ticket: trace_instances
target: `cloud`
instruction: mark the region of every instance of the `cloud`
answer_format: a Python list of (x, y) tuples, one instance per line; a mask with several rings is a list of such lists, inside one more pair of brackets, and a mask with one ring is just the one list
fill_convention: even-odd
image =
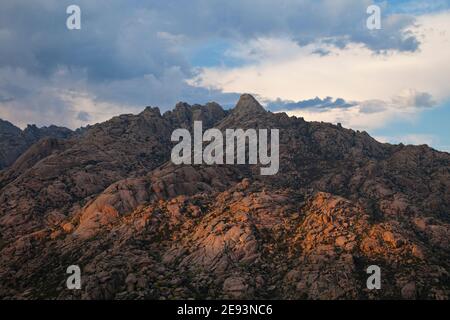
[(80, 31), (69, 31), (65, 26), (66, 8), (72, 1), (39, 0), (31, 2), (23, 0), (4, 0), (0, 5), (0, 66), (18, 67), (32, 73), (50, 74), (61, 66), (86, 69), (88, 75), (92, 80), (131, 78), (151, 73), (158, 77), (163, 73), (166, 66), (177, 66), (188, 75), (191, 69), (183, 48), (216, 38), (224, 38), (232, 40), (251, 40), (268, 34), (288, 37), (303, 45), (313, 42), (320, 38), (327, 38), (331, 41), (349, 43), (354, 42), (361, 43), (374, 50), (394, 49), (404, 51), (416, 51), (418, 42), (406, 34), (404, 29), (414, 23), (414, 17), (403, 15), (386, 16), (383, 33), (371, 33), (366, 29), (365, 22), (367, 18), (366, 9), (372, 2), (367, 0), (313, 1), (285, 0), (281, 5), (278, 1), (256, 0), (205, 1), (195, 0), (184, 2), (169, 0), (162, 3), (154, 2), (106, 0), (93, 1), (81, 0), (76, 3), (81, 7), (82, 27)]
[[(166, 65), (180, 67), (183, 71), (189, 72), (189, 65), (186, 59), (176, 51), (176, 44), (161, 36), (158, 31), (160, 18), (155, 20), (153, 12), (131, 3), (130, 7), (120, 1), (77, 1), (81, 8), (82, 30), (72, 31), (65, 27), (66, 8), (72, 1), (41, 0), (32, 2), (19, 0), (16, 1), (3, 1), (0, 5), (0, 29), (4, 36), (0, 38), (0, 67), (13, 67), (20, 68), (32, 74), (51, 75), (62, 66), (77, 69), (84, 69), (88, 77), (94, 81), (131, 78), (150, 73), (159, 76), (164, 72)], [(21, 19), (16, 18), (19, 13)]]
[(275, 109), (279, 112), (285, 112), (291, 116), (302, 117), (309, 121), (321, 121), (335, 123), (340, 123), (347, 127), (360, 130), (372, 130), (382, 128), (392, 123), (402, 121), (413, 123), (418, 119), (422, 111), (434, 106), (434, 102), (430, 94), (419, 92), (412, 90), (407, 90), (387, 101), (379, 100), (370, 100), (358, 102), (354, 101), (350, 103), (342, 99), (338, 99), (334, 100), (329, 97), (323, 100), (318, 98), (302, 101), (296, 103), (280, 104), (276, 102), (271, 102), (267, 105), (278, 105)]
[[(191, 62), (191, 53), (216, 41), (226, 44), (227, 49), (214, 53), (221, 57), (232, 57), (246, 64), (269, 60), (278, 65), (298, 57), (298, 50), (312, 52), (317, 59), (333, 59), (344, 50), (356, 47), (367, 55), (388, 51), (407, 53), (418, 52), (420, 41), (419, 36), (407, 30), (417, 21), (415, 17), (403, 14), (383, 15), (383, 31), (370, 33), (366, 28), (366, 8), (373, 2), (369, 0), (336, 0), (332, 1), (298, 0), (271, 1), (267, 0), (248, 0), (212, 1), (196, 0), (182, 2), (174, 0), (145, 2), (138, 0), (123, 1), (119, 0), (76, 1), (81, 8), (81, 30), (71, 31), (66, 28), (66, 7), (74, 2), (70, 0), (2, 0), (0, 6), (0, 116), (15, 122), (35, 122), (39, 124), (81, 125), (86, 117), (78, 117), (80, 111), (89, 112), (90, 121), (98, 121), (114, 112), (130, 112), (149, 104), (156, 104), (166, 110), (179, 100), (191, 102), (205, 102), (210, 99), (226, 105), (236, 98), (235, 92), (262, 92), (242, 86), (231, 90), (221, 85), (213, 89), (209, 83), (199, 86), (191, 81), (199, 72)], [(302, 97), (285, 95), (280, 92), (277, 96), (296, 101), (314, 96), (345, 96), (334, 92), (307, 93)], [(72, 99), (65, 99), (68, 91), (90, 101), (83, 100), (90, 110), (79, 110)], [(260, 74), (265, 76), (263, 67)], [(206, 74), (200, 70), (202, 78)]]
[[(349, 101), (370, 101), (377, 100), (390, 102), (395, 97), (412, 97), (402, 92), (408, 91), (423, 92), (423, 96), (413, 96), (418, 100), (409, 104), (419, 103), (432, 106), (431, 96), (438, 103), (450, 97), (450, 65), (447, 60), (450, 55), (450, 12), (417, 17), (417, 25), (408, 30), (421, 40), (420, 50), (415, 52), (393, 52), (377, 55), (365, 47), (357, 44), (348, 45), (344, 48), (325, 47), (330, 53), (324, 56), (313, 54), (317, 48), (322, 48), (325, 44), (321, 41), (301, 47), (288, 38), (267, 38), (249, 41), (245, 52), (237, 46), (237, 54), (246, 55), (253, 63), (237, 67), (214, 67), (202, 68), (197, 75), (190, 83), (205, 87), (205, 86), (229, 92), (240, 90), (258, 94), (269, 100), (274, 100), (281, 96), (284, 100), (301, 101), (315, 96), (322, 97), (330, 96), (343, 97)], [(405, 104), (402, 100), (399, 104)]]
[(77, 120), (84, 122), (89, 122), (91, 119), (91, 117), (89, 113), (84, 111), (80, 111), (77, 116)]
[(317, 97), (313, 99), (304, 100), (296, 102), (290, 101), (284, 101), (279, 98), (273, 101), (266, 103), (267, 108), (272, 111), (281, 110), (288, 110), (311, 109), (315, 109), (320, 112), (328, 109), (337, 108), (348, 108), (357, 104), (348, 102), (341, 98), (334, 99), (334, 101), (332, 97), (327, 97), (323, 99)]
[(0, 94), (0, 103), (10, 102), (14, 100), (13, 98), (6, 95), (4, 95)]
[[(21, 127), (25, 127), (28, 123), (34, 123), (40, 126), (54, 124), (65, 126), (74, 129), (92, 123), (100, 122), (122, 113), (139, 113), (150, 100), (154, 106), (159, 106), (163, 111), (173, 107), (180, 97), (191, 103), (205, 103), (209, 101), (220, 101), (226, 107), (237, 100), (239, 94), (229, 93), (223, 93), (218, 90), (211, 90), (189, 86), (185, 81), (182, 72), (176, 67), (167, 69), (159, 79), (151, 74), (136, 78), (92, 83), (88, 81), (84, 75), (83, 71), (75, 70), (70, 71), (66, 68), (59, 68), (51, 77), (45, 78), (40, 75), (32, 75), (21, 69), (13, 68), (0, 68), (0, 88), (8, 87), (10, 92), (15, 92), (15, 99), (6, 99), (0, 102), (0, 118), (6, 119)], [(88, 113), (89, 117), (83, 116)]]

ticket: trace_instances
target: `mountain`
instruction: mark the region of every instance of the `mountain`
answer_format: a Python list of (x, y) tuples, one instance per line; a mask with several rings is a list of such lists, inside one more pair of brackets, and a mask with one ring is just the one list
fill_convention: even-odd
[[(137, 115), (123, 115), (87, 128), (82, 134), (66, 139), (51, 138), (41, 139), (20, 156), (14, 164), (0, 173), (0, 297), (7, 299), (57, 298), (62, 299), (177, 299), (200, 298), (314, 299), (448, 299), (450, 292), (449, 274), (450, 270), (450, 155), (424, 146), (391, 145), (379, 143), (364, 132), (357, 132), (327, 123), (310, 122), (281, 113), (267, 112), (251, 95), (242, 95), (234, 109), (225, 111), (215, 103), (191, 106), (181, 102), (171, 111), (161, 114), (159, 109), (149, 107)], [(280, 136), (279, 172), (272, 176), (260, 176), (259, 165), (174, 165), (170, 160), (172, 131), (179, 128), (191, 130), (195, 120), (203, 121), (203, 129), (278, 129)], [(78, 264), (82, 270), (82, 290), (66, 290), (66, 268)], [(381, 290), (367, 290), (367, 269), (371, 264), (381, 267)]]
[(17, 158), (33, 144), (45, 137), (64, 139), (70, 137), (72, 133), (70, 129), (54, 126), (38, 128), (34, 125), (29, 125), (23, 131), (9, 122), (0, 119), (0, 170), (5, 168), (14, 163)]

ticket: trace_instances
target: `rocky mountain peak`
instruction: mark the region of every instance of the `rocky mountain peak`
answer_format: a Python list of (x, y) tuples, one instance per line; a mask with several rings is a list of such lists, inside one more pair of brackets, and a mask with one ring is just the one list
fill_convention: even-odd
[(143, 110), (145, 111), (142, 111), (141, 115), (146, 116), (152, 116), (161, 117), (161, 113), (159, 108), (158, 107), (154, 107), (148, 106)]
[(7, 121), (0, 119), (0, 133), (3, 134), (9, 133), (10, 134), (16, 134), (21, 132), (21, 130), (17, 127), (15, 126), (11, 123)]
[(211, 102), (204, 105), (197, 104), (191, 105), (185, 102), (178, 102), (173, 110), (168, 111), (164, 113), (164, 118), (168, 120), (175, 127), (181, 127), (190, 129), (192, 126), (194, 121), (202, 121), (205, 128), (209, 128), (210, 127), (224, 118), (227, 114), (218, 103)]
[(242, 94), (238, 102), (233, 110), (233, 113), (236, 114), (242, 115), (246, 114), (250, 114), (266, 112), (266, 111), (261, 105), (252, 95), (248, 94)]

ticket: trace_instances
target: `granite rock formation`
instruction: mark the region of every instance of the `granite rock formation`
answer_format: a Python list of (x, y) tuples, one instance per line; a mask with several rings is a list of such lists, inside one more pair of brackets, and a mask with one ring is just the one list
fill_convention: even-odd
[[(0, 297), (6, 299), (189, 299), (248, 298), (265, 299), (448, 299), (450, 294), (450, 155), (424, 146), (394, 145), (379, 143), (364, 132), (357, 132), (327, 123), (310, 122), (281, 113), (267, 112), (251, 95), (243, 95), (233, 110), (225, 111), (214, 102), (204, 106), (179, 103), (174, 110), (161, 114), (159, 109), (149, 107), (137, 115), (123, 115), (87, 128), (82, 134), (63, 139), (51, 137), (38, 140), (11, 165), (0, 173)], [(258, 165), (175, 165), (170, 161), (171, 133), (176, 128), (192, 129), (194, 120), (202, 120), (203, 127), (280, 129), (280, 170), (275, 176), (260, 176)], [(82, 270), (82, 289), (73, 291), (66, 288), (66, 267), (78, 264)], [(382, 290), (366, 289), (366, 267), (377, 264), (382, 270)]]

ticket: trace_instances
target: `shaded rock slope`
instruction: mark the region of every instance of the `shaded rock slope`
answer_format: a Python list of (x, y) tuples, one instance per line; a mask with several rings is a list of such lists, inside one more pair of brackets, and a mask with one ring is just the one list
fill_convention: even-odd
[[(190, 298), (323, 299), (448, 299), (450, 294), (450, 211), (450, 155), (427, 147), (381, 144), (364, 132), (357, 132), (327, 123), (307, 122), (300, 118), (267, 112), (251, 95), (243, 95), (233, 110), (225, 111), (214, 102), (204, 106), (179, 103), (174, 110), (161, 115), (157, 108), (147, 108), (139, 115), (123, 115), (88, 128), (82, 134), (65, 139), (47, 138), (35, 143), (8, 168), (0, 172), (0, 297), (6, 299), (186, 299)], [(204, 128), (259, 128), (280, 130), (280, 168), (277, 175), (261, 177), (258, 165), (175, 165), (170, 161), (171, 133), (176, 128), (192, 129), (194, 120), (202, 120)], [(73, 291), (66, 289), (66, 267), (78, 264), (82, 270), (82, 289)], [(382, 270), (381, 290), (368, 290), (366, 267), (377, 264)]]
[(73, 133), (71, 130), (63, 127), (52, 126), (39, 128), (34, 125), (28, 125), (23, 131), (9, 122), (0, 119), (0, 170), (8, 167), (15, 162), (16, 159), (22, 154), (32, 145), (44, 137), (63, 139), (70, 137)]

